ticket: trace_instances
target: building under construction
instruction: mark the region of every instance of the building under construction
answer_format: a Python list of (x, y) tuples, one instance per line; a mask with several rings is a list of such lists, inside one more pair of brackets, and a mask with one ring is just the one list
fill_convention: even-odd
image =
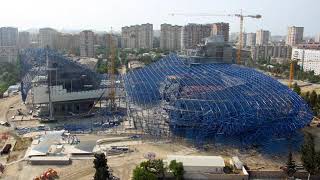
[[(122, 77), (124, 84), (127, 117), (132, 127), (136, 128), (138, 133), (148, 134), (158, 138), (181, 137), (188, 139), (199, 145), (209, 142), (217, 143), (244, 144), (248, 145), (265, 143), (274, 144), (276, 139), (286, 139), (292, 137), (300, 129), (309, 124), (313, 117), (312, 111), (299, 95), (269, 76), (250, 68), (229, 63), (235, 61), (218, 61), (204, 64), (194, 60), (194, 57), (179, 56), (175, 54), (171, 54), (158, 61), (142, 68), (132, 70)], [(48, 109), (53, 108), (53, 112), (63, 115), (89, 111), (93, 106), (95, 101), (107, 97), (105, 92), (108, 87), (108, 80), (103, 83), (102, 79), (108, 79), (72, 62), (68, 59), (52, 51), (40, 50), (30, 50), (21, 55), (26, 72), (22, 84), (22, 96), (24, 101), (31, 86), (34, 104), (43, 104)], [(115, 93), (119, 98), (120, 88), (115, 88)]]
[(27, 100), (28, 94), (33, 106), (40, 106), (39, 116), (49, 117), (50, 118), (68, 116), (88, 113), (94, 106), (97, 101), (107, 96), (105, 91), (108, 86), (108, 82), (104, 76), (97, 73), (85, 66), (71, 60), (54, 51), (47, 49), (29, 49), (21, 53), (21, 61), (23, 65), (23, 73), (24, 77), (22, 80), (22, 95), (23, 101)]
[(253, 69), (233, 64), (219, 63), (204, 64), (194, 63), (188, 58), (179, 57), (175, 54), (170, 54), (164, 58), (146, 67), (129, 72), (124, 79), (127, 98), (130, 105), (129, 115), (133, 120), (137, 128), (141, 128), (146, 132), (157, 137), (173, 135), (189, 139), (199, 145), (208, 142), (237, 144), (266, 144), (270, 143), (275, 144), (275, 140), (291, 138), (300, 129), (308, 125), (314, 116), (308, 106), (297, 94), (276, 80)]

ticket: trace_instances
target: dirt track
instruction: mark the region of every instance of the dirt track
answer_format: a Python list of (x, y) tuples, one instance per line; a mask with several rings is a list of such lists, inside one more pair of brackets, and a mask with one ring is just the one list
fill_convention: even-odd
[(11, 106), (20, 102), (21, 102), (21, 97), (18, 95), (16, 95), (14, 96), (2, 99), (0, 99), (0, 121), (7, 121), (7, 113), (10, 108), (10, 106)]

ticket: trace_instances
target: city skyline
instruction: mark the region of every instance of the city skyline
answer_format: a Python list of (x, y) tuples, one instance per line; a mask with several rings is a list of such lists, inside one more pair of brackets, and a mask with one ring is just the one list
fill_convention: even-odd
[[(320, 25), (312, 21), (320, 17), (316, 8), (319, 2), (315, 0), (309, 0), (301, 2), (295, 2), (287, 0), (270, 2), (266, 0), (256, 2), (247, 0), (239, 1), (234, 0), (220, 1), (213, 2), (208, 0), (193, 1), (187, 0), (188, 1), (177, 0), (173, 2), (168, 0), (156, 0), (151, 2), (146, 0), (130, 1), (111, 1), (105, 2), (101, 0), (94, 0), (90, 1), (80, 0), (71, 0), (69, 1), (57, 0), (49, 4), (44, 0), (25, 1), (14, 0), (3, 2), (0, 8), (0, 18), (1, 26), (10, 26), (17, 27), (21, 30), (26, 30), (35, 28), (50, 27), (60, 30), (78, 30), (91, 29), (97, 31), (109, 31), (112, 26), (114, 30), (120, 32), (121, 27), (131, 25), (149, 23), (153, 24), (155, 30), (160, 30), (160, 24), (167, 23), (175, 25), (185, 25), (189, 23), (205, 23), (226, 22), (230, 24), (230, 32), (238, 32), (239, 26), (238, 18), (226, 17), (200, 17), (170, 16), (169, 13), (201, 13), (224, 14), (232, 14), (239, 13), (242, 8), (244, 14), (261, 14), (263, 18), (260, 20), (245, 20), (245, 32), (254, 32), (259, 29), (265, 29), (270, 31), (272, 35), (286, 35), (288, 26), (300, 26), (305, 27), (305, 36), (316, 36), (320, 31)], [(307, 16), (301, 14), (309, 14)]]

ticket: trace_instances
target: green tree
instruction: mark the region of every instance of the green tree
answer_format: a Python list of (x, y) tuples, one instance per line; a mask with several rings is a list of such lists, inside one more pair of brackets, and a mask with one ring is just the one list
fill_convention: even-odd
[(135, 180), (155, 180), (157, 179), (156, 175), (150, 172), (144, 168), (140, 166), (136, 166), (136, 167), (133, 171), (133, 175), (132, 179)]
[(315, 91), (313, 90), (310, 95), (310, 105), (311, 107), (315, 107), (315, 106), (317, 102), (317, 95)]
[(292, 177), (296, 171), (296, 166), (295, 162), (292, 157), (292, 153), (290, 152), (288, 156), (288, 162), (287, 160), (285, 171), (288, 176), (288, 177)]
[(172, 160), (169, 165), (169, 168), (173, 174), (175, 176), (176, 180), (182, 180), (183, 178), (184, 170), (182, 162), (177, 162), (176, 160)]
[(316, 154), (314, 140), (313, 136), (309, 133), (306, 133), (305, 139), (304, 143), (301, 148), (301, 160), (305, 169), (311, 174), (315, 174), (317, 170), (317, 166), (316, 162), (317, 162), (315, 158), (316, 158)]
[(302, 97), (309, 105), (310, 101), (310, 92), (305, 92), (307, 93), (302, 94)]
[(111, 174), (110, 176), (109, 168), (107, 164), (107, 160), (104, 153), (98, 153), (94, 155), (95, 158), (93, 164), (94, 162), (94, 167), (96, 170), (94, 177), (94, 180), (111, 180), (112, 178)]
[(164, 166), (163, 160), (159, 159), (154, 159), (156, 160), (150, 160), (141, 162), (134, 170), (133, 173), (133, 179), (135, 180), (154, 179), (152, 178), (158, 179), (156, 178), (164, 179), (165, 175), (165, 170), (166, 170)]
[(301, 88), (297, 85), (296, 81), (293, 85), (293, 91), (297, 93), (299, 96), (301, 93)]

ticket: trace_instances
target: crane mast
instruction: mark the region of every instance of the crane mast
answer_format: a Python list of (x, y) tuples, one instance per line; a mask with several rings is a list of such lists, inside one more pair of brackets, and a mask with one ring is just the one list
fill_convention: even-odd
[(240, 18), (240, 25), (239, 40), (237, 52), (237, 64), (241, 64), (241, 53), (243, 41), (243, 19), (244, 19), (241, 13)]
[(108, 65), (108, 72), (110, 83), (108, 98), (110, 103), (109, 105), (111, 113), (112, 111), (113, 113), (116, 109), (115, 100), (116, 93), (115, 84), (115, 64), (116, 52), (116, 48), (115, 46), (112, 38), (113, 38), (112, 32), (111, 32), (108, 38), (109, 44), (109, 56), (110, 62)]

